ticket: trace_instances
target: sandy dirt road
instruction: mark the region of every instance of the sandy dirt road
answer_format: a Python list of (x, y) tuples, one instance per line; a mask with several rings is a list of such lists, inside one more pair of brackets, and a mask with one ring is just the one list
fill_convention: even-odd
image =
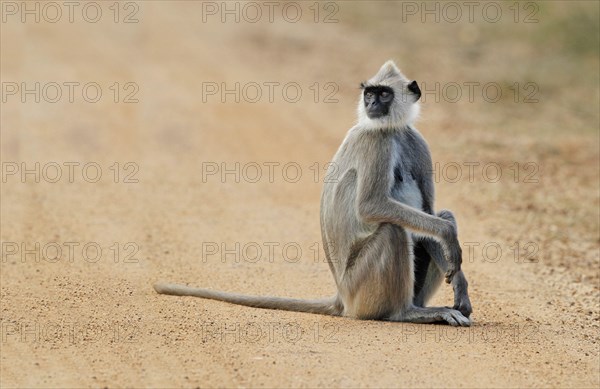
[[(596, 387), (600, 386), (599, 215), (599, 146), (598, 3), (548, 2), (518, 5), (519, 15), (502, 2), (503, 17), (492, 24), (477, 10), (471, 23), (464, 15), (457, 23), (427, 19), (401, 2), (364, 2), (278, 3), (270, 23), (265, 4), (258, 22), (247, 3), (228, 2), (240, 20), (223, 12), (220, 4), (190, 1), (98, 2), (102, 17), (93, 24), (96, 6), (80, 3), (69, 23), (67, 8), (54, 24), (55, 10), (39, 2), (40, 22), (4, 0), (0, 43), (2, 88), (1, 139), (2, 180), (1, 197), (1, 387)], [(474, 311), (472, 328), (360, 321), (307, 314), (245, 308), (207, 300), (156, 295), (150, 285), (158, 279), (252, 294), (304, 297), (330, 296), (336, 291), (321, 248), (318, 212), (324, 168), (354, 121), (359, 82), (371, 76), (390, 57), (426, 91), (418, 127), (428, 140), (436, 166), (437, 208), (451, 208), (457, 216)], [(450, 305), (452, 290), (444, 284), (432, 304)], [(303, 11), (297, 23), (291, 7)]]

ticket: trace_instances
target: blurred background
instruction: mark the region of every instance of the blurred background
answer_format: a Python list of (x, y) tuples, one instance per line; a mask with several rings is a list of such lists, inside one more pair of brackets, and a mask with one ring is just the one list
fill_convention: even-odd
[[(245, 2), (160, 1), (88, 2), (1, 1), (1, 228), (2, 387), (162, 386), (590, 386), (599, 384), (599, 251), (600, 5), (593, 1), (502, 2), (305, 1)], [(159, 279), (253, 294), (316, 297), (333, 294), (336, 288), (320, 255), (319, 196), (327, 164), (355, 120), (360, 82), (370, 78), (387, 59), (393, 59), (407, 77), (417, 80), (423, 92), (421, 117), (416, 126), (429, 142), (434, 160), (438, 209), (451, 208), (457, 216), (474, 309), (475, 331), (505, 331), (513, 325), (532, 342), (507, 336), (468, 342), (471, 353), (454, 343), (401, 337), (393, 323), (365, 323), (293, 313), (267, 312), (207, 301), (156, 296), (149, 285)], [(293, 344), (283, 338), (262, 342), (201, 341), (202, 323), (262, 322), (296, 322), (308, 329), (327, 324), (336, 329), (334, 345), (309, 337)], [(451, 289), (443, 285), (434, 304), (451, 305)], [(301, 248), (296, 260), (286, 260), (285, 245)], [(431, 362), (434, 375), (423, 379), (421, 368)], [(249, 245), (249, 249), (226, 256), (226, 249)], [(445, 375), (449, 358), (462, 362)], [(268, 245), (275, 242), (272, 260), (265, 260)], [(93, 327), (96, 336), (80, 335)], [(207, 245), (218, 250), (207, 256)]]

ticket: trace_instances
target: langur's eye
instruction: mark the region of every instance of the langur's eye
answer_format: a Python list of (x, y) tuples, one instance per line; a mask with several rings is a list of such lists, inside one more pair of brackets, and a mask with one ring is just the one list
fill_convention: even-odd
[(389, 91), (381, 91), (380, 96), (381, 101), (386, 103), (390, 102), (393, 98), (393, 93)]
[(366, 98), (368, 99), (372, 99), (373, 97), (373, 93), (371, 92), (367, 92), (365, 95)]

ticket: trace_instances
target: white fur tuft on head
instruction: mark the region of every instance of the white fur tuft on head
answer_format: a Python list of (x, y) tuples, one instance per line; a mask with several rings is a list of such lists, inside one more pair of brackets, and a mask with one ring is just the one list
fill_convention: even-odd
[(389, 60), (383, 64), (376, 75), (371, 78), (368, 82), (368, 84), (373, 84), (391, 86), (395, 83), (402, 81), (407, 79), (402, 75), (399, 69), (396, 65), (392, 60)]
[(363, 84), (364, 87), (375, 86), (386, 86), (392, 88), (394, 92), (394, 98), (388, 115), (384, 117), (373, 119), (369, 118), (366, 112), (364, 104), (364, 95), (361, 91), (361, 95), (358, 108), (358, 125), (371, 129), (401, 129), (412, 125), (419, 115), (420, 107), (418, 100), (413, 93), (409, 91), (407, 87), (410, 82), (401, 72), (393, 60), (387, 60), (379, 70), (376, 75)]

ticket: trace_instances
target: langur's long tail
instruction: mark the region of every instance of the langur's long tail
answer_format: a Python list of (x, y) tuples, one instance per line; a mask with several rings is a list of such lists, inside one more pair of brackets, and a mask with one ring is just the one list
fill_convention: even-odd
[(303, 312), (337, 316), (341, 315), (342, 311), (342, 305), (337, 296), (329, 298), (310, 300), (288, 298), (253, 296), (236, 294), (199, 288), (190, 287), (183, 285), (173, 284), (158, 283), (153, 286), (157, 293), (162, 294), (181, 296), (191, 296), (204, 298), (228, 302), (234, 304), (258, 308)]

